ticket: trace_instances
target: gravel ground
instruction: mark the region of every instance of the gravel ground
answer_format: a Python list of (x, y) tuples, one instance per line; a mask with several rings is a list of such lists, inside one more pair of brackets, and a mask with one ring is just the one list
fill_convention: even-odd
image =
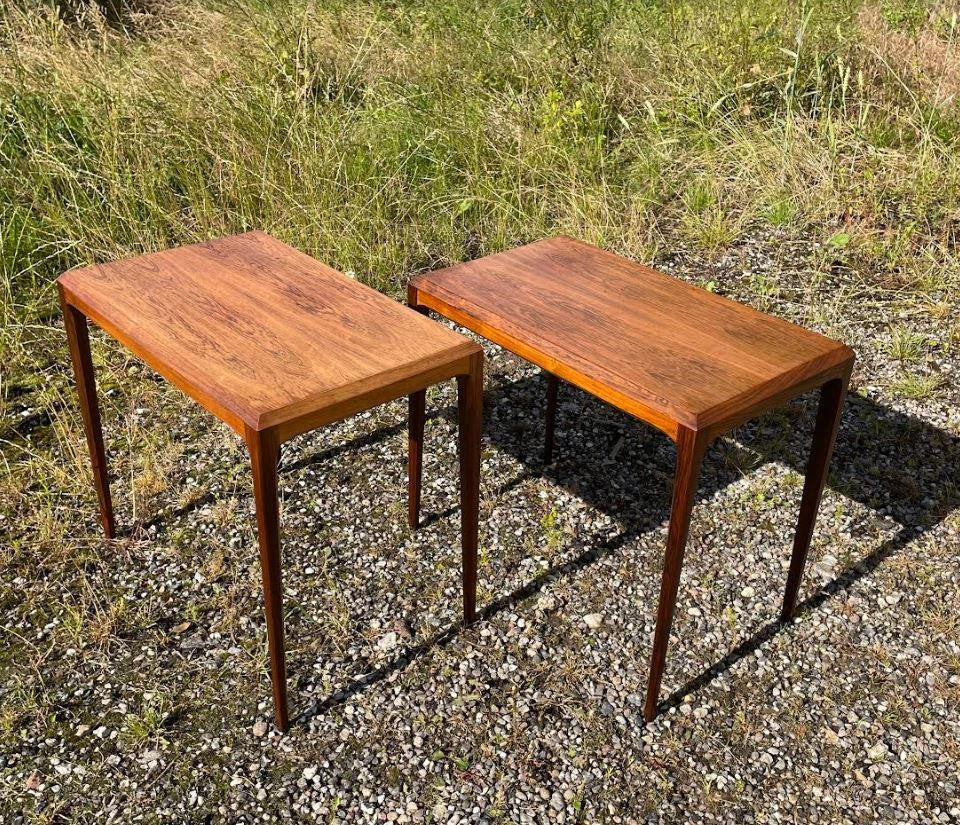
[[(751, 239), (705, 267), (683, 256), (657, 262), (665, 269), (845, 339), (858, 351), (858, 364), (821, 510), (797, 620), (786, 628), (776, 624), (816, 401), (805, 397), (715, 443), (704, 463), (664, 682), (665, 712), (647, 726), (642, 711), (675, 452), (666, 437), (573, 388), (562, 386), (555, 464), (540, 464), (545, 383), (538, 370), (490, 346), (482, 479), (480, 602), (486, 612), (477, 627), (461, 630), (453, 384), (429, 392), (424, 502), (427, 525), (412, 536), (405, 527), (405, 403), (397, 402), (287, 444), (281, 470), (288, 653), (294, 726), (283, 737), (274, 731), (246, 453), (236, 438), (97, 337), (97, 350), (127, 382), (111, 390), (105, 424), (112, 457), (120, 465), (116, 514), (133, 532), (107, 546), (98, 540), (92, 493), (52, 499), (69, 513), (77, 546), (66, 559), (39, 561), (28, 551), (33, 540), (8, 507), (0, 524), (11, 545), (0, 602), (5, 657), (0, 660), (0, 818), (4, 822), (611, 822), (959, 822), (960, 814), (960, 433), (956, 302), (935, 309), (896, 290), (868, 288), (839, 264), (811, 286), (812, 253), (783, 237)], [(18, 437), (39, 442), (50, 420), (25, 395)], [(906, 328), (924, 342), (909, 360), (891, 355), (891, 328)], [(155, 443), (157, 471), (122, 480), (144, 443)], [(924, 397), (905, 398), (904, 375), (928, 381)], [(82, 456), (79, 432), (65, 439)]]

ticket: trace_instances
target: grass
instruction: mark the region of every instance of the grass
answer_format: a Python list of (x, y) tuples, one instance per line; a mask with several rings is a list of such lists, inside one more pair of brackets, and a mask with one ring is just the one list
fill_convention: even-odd
[(34, 325), (55, 310), (51, 278), (69, 266), (261, 226), (384, 289), (395, 291), (410, 272), (563, 230), (644, 258), (679, 237), (710, 253), (731, 245), (746, 226), (765, 222), (836, 238), (838, 224), (871, 263), (897, 264), (921, 252), (948, 256), (957, 195), (955, 108), (926, 98), (911, 66), (877, 50), (876, 27), (936, 32), (937, 42), (953, 43), (954, 32), (936, 12), (886, 15), (866, 22), (847, 3), (820, 2), (798, 8), (765, 1), (721, 10), (701, 1), (658, 7), (597, 0), (570, 8), (556, 2), (437, 3), (425, 8), (396, 4), (214, 2), (158, 4), (154, 15), (131, 17), (125, 27), (111, 27), (88, 8), (66, 23), (45, 5), (7, 4), (0, 24), (3, 142), (0, 148), (5, 347), (22, 360)]
[[(681, 247), (707, 259), (721, 254), (748, 232), (766, 229), (821, 245), (810, 274), (811, 310), (824, 325), (835, 324), (848, 297), (823, 288), (824, 278), (839, 267), (861, 281), (864, 293), (891, 292), (948, 323), (958, 284), (957, 232), (960, 225), (959, 80), (936, 62), (956, 51), (956, 19), (943, 7), (921, 0), (890, 0), (866, 7), (838, 0), (715, 4), (694, 0), (664, 6), (597, 0), (572, 5), (551, 0), (444, 1), (430, 4), (228, 0), (157, 0), (132, 7), (74, 4), (69, 15), (49, 4), (19, 0), (0, 10), (0, 443), (4, 465), (3, 512), (33, 529), (32, 550), (60, 558), (72, 552), (64, 492), (80, 488), (88, 473), (64, 366), (66, 362), (53, 279), (66, 268), (259, 226), (394, 295), (411, 273), (563, 231), (644, 260)], [(171, 399), (129, 360), (94, 344), (108, 415), (123, 418), (129, 457), (117, 468), (135, 512), (149, 512), (180, 455), (164, 430), (144, 428), (134, 412)], [(894, 323), (884, 353), (906, 365), (923, 357), (922, 335)], [(774, 274), (752, 273), (748, 289), (759, 307), (775, 310), (782, 290)], [(917, 399), (937, 388), (907, 378), (897, 392)]]
[(921, 400), (933, 397), (946, 383), (944, 378), (939, 375), (917, 375), (910, 373), (904, 373), (896, 378), (891, 387), (895, 395), (908, 399)]
[[(108, 649), (120, 626), (137, 624), (136, 609), (89, 584), (84, 569), (98, 555), (87, 458), (70, 380), (54, 281), (63, 269), (258, 227), (397, 297), (411, 274), (555, 233), (568, 233), (647, 262), (681, 250), (703, 261), (717, 260), (751, 234), (810, 249), (804, 296), (810, 315), (826, 330), (842, 321), (846, 302), (893, 302), (875, 348), (900, 370), (888, 389), (897, 397), (920, 401), (938, 398), (944, 379), (912, 372), (933, 347), (915, 313), (925, 313), (947, 332), (944, 357), (960, 349), (960, 151), (960, 78), (957, 74), (957, 22), (946, 6), (923, 0), (891, 0), (865, 5), (849, 0), (628, 3), (623, 0), (438, 0), (432, 3), (277, 0), (156, 0), (104, 15), (95, 4), (13, 0), (0, 8), (0, 564), (5, 580), (29, 582), (30, 604), (20, 605), (19, 584), (0, 589), (0, 605), (41, 625), (56, 618), (59, 641)], [(144, 523), (163, 500), (184, 490), (181, 506), (207, 495), (205, 468), (189, 469), (189, 438), (173, 434), (189, 404), (96, 335), (93, 342), (105, 420), (117, 423), (111, 458), (118, 509)], [(17, 683), (0, 704), (0, 732), (51, 711), (42, 695)], [(756, 306), (777, 312), (791, 286), (765, 270), (748, 273), (745, 289)], [(128, 738), (140, 744), (158, 736), (167, 707), (146, 705), (126, 720)], [(341, 638), (350, 622), (347, 602), (331, 607), (326, 636)], [(563, 544), (563, 525), (553, 509), (540, 522), (548, 545)], [(13, 657), (30, 648), (25, 640), (0, 641), (0, 674)], [(214, 550), (196, 566), (213, 577), (221, 561)], [(195, 553), (197, 537), (185, 536), (170, 553)], [(233, 511), (212, 503), (217, 524), (236, 521)], [(700, 284), (719, 293), (730, 288), (711, 272)], [(223, 451), (240, 449), (214, 431)], [(138, 410), (163, 411), (145, 424)]]

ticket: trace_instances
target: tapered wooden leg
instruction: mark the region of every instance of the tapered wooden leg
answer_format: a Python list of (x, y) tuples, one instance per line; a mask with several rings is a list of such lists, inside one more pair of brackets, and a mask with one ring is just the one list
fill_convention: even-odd
[(462, 566), (464, 624), (471, 625), (476, 618), (477, 557), (478, 543), (479, 495), (483, 395), (483, 356), (479, 351), (471, 360), (471, 372), (467, 375), (458, 376), (459, 440), (460, 470)]
[(83, 313), (68, 303), (61, 290), (61, 304), (85, 432), (91, 459), (94, 482), (99, 502), (101, 522), (106, 538), (113, 539), (116, 533), (109, 484), (99, 408), (96, 395), (95, 376), (92, 362), (86, 318)]
[(422, 483), (422, 465), (423, 443), (425, 420), (425, 403), (426, 391), (422, 390), (411, 394), (408, 398), (409, 409), (408, 460), (408, 522), (411, 530), (417, 530), (419, 523)]
[(800, 510), (781, 614), (781, 621), (788, 621), (793, 618), (816, 518), (841, 415), (848, 377), (830, 380), (822, 386), (813, 440), (807, 468)]
[(277, 468), (280, 447), (273, 432), (248, 430), (246, 436), (251, 458), (258, 527), (258, 534), (274, 700), (276, 726), (285, 733), (289, 725), (287, 702), (285, 656), (282, 601)]
[(694, 431), (680, 427), (677, 438), (677, 461), (673, 490), (671, 512), (651, 660), (648, 681), (644, 717), (647, 722), (651, 721), (656, 713), (669, 638), (675, 607), (690, 519), (699, 477), (701, 463), (706, 447), (706, 440)]
[[(416, 530), (419, 526), (422, 483), (422, 458), (425, 417), (425, 404), (426, 390), (412, 393), (408, 398), (409, 419), (408, 426), (408, 523), (411, 530)], [(407, 298), (409, 307), (424, 315), (429, 315), (428, 310), (418, 304), (417, 291), (413, 286), (408, 284)]]
[(548, 465), (552, 463), (555, 435), (556, 414), (559, 384), (559, 379), (554, 374), (547, 373), (547, 398), (545, 431), (544, 464)]

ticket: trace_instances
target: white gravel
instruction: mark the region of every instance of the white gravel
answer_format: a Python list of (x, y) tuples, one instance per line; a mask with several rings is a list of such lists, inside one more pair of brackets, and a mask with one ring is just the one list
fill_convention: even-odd
[[(531, 822), (960, 822), (960, 421), (955, 381), (932, 397), (907, 402), (889, 390), (899, 369), (883, 351), (886, 326), (875, 304), (894, 316), (900, 305), (852, 301), (835, 311), (824, 286), (811, 298), (805, 262), (783, 237), (745, 243), (708, 269), (681, 257), (660, 264), (753, 302), (751, 272), (777, 272), (779, 289), (762, 303), (767, 309), (841, 335), (856, 348), (859, 360), (795, 624), (776, 625), (812, 421), (813, 398), (747, 425), (712, 448), (705, 461), (664, 681), (665, 712), (649, 727), (641, 719), (672, 475), (673, 447), (663, 436), (578, 391), (562, 386), (555, 465), (539, 465), (545, 385), (536, 370), (490, 347), (482, 488), (480, 601), (485, 617), (475, 628), (461, 630), (453, 386), (430, 392), (423, 508), (428, 524), (411, 537), (405, 528), (405, 403), (398, 402), (288, 444), (282, 462), (283, 538), (290, 694), (297, 720), (286, 737), (273, 730), (255, 538), (245, 456), (235, 439), (184, 400), (136, 372), (129, 381), (152, 388), (155, 402), (127, 410), (145, 430), (158, 429), (185, 449), (168, 468), (170, 485), (148, 502), (135, 536), (101, 547), (90, 494), (59, 504), (83, 514), (74, 555), (43, 562), (14, 524), (0, 598), (5, 655), (0, 661), (0, 819), (4, 822)], [(910, 322), (936, 342), (918, 368), (953, 373), (960, 361), (943, 321), (911, 314)], [(122, 462), (125, 416), (106, 416), (111, 455)], [(129, 493), (120, 492), (117, 518), (130, 524)]]

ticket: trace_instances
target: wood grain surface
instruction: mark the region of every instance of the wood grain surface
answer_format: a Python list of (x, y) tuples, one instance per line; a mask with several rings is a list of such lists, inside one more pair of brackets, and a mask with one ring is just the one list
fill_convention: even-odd
[(841, 343), (569, 237), (556, 237), (420, 276), (410, 284), (415, 303), (436, 310), (566, 380), (651, 423), (676, 438), (679, 425), (694, 430), (722, 429), (727, 423), (758, 410), (779, 395), (807, 382), (813, 387), (853, 359), (852, 351)]
[[(821, 387), (821, 400), (782, 611), (784, 622), (792, 618), (854, 355), (845, 345), (571, 238), (557, 237), (420, 276), (408, 288), (408, 304), (419, 309), (431, 308), (545, 369), (548, 373), (545, 464), (552, 460), (559, 377), (660, 428), (677, 442), (677, 460), (670, 519), (644, 712), (648, 723), (656, 714), (701, 461), (710, 442), (721, 433), (764, 411), (814, 387)], [(419, 398), (411, 400), (411, 420), (422, 430)], [(419, 507), (419, 490), (411, 488), (411, 501)], [(411, 449), (420, 447), (412, 426)], [(411, 474), (411, 485), (420, 483), (419, 473)]]
[(66, 300), (118, 339), (151, 366), (239, 432), (277, 427), (280, 438), (332, 421), (436, 381), (467, 371), (469, 358), (480, 348), (473, 342), (261, 232), (253, 232), (64, 273), (58, 280)]

